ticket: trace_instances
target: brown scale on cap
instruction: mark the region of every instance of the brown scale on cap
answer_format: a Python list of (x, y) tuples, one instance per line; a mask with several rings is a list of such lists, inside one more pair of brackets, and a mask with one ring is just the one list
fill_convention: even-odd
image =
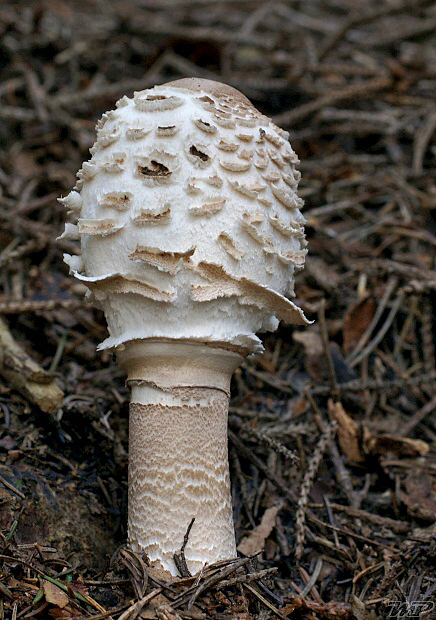
[(236, 89), (223, 83), (210, 80), (206, 80), (201, 78), (185, 78), (166, 83), (165, 86), (175, 88), (186, 89), (192, 92), (205, 93), (209, 94), (221, 100), (229, 101), (229, 98), (235, 102), (235, 103), (253, 110), (258, 114), (259, 114), (248, 98)]

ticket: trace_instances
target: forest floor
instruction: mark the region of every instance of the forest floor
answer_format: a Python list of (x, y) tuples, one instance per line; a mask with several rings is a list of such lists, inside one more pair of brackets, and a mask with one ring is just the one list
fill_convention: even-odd
[[(114, 0), (13, 0), (0, 4), (0, 509), (0, 618), (227, 619), (289, 618), (363, 620), (391, 617), (436, 617), (436, 421), (435, 308), (436, 208), (436, 3), (426, 0)], [(106, 337), (105, 317), (83, 300), (83, 290), (68, 273), (61, 254), (74, 250), (72, 241), (55, 242), (64, 228), (65, 210), (56, 198), (69, 192), (95, 138), (95, 122), (125, 94), (188, 75), (224, 81), (245, 93), (257, 107), (290, 133), (291, 144), (299, 156), (309, 252), (305, 269), (296, 274), (296, 302), (315, 323), (306, 328), (287, 326), (264, 336), (265, 355), (248, 358), (233, 378), (229, 425), (229, 446), (236, 534), (246, 557), (209, 568), (197, 579), (186, 577), (170, 581), (126, 548), (128, 394), (122, 373), (108, 353), (96, 354), (96, 345)]]

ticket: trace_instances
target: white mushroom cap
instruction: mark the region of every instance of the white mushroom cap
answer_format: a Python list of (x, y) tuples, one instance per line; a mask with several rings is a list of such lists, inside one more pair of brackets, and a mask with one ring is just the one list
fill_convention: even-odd
[(77, 189), (62, 201), (79, 217), (76, 226), (68, 225), (64, 237), (81, 236), (84, 269), (79, 273), (77, 259), (66, 255), (65, 259), (77, 277), (87, 285), (105, 312), (110, 336), (99, 348), (117, 347), (135, 339), (184, 339), (233, 345), (248, 352), (262, 349), (255, 332), (276, 329), (279, 319), (301, 325), (307, 322), (301, 310), (285, 296), (293, 294), (294, 270), (303, 266), (305, 256), (304, 219), (300, 212), (302, 200), (295, 194), (300, 175), (294, 166), (299, 161), (287, 140), (288, 135), (255, 109), (241, 93), (223, 84), (191, 77), (136, 93), (133, 99), (125, 97), (117, 103), (117, 110), (105, 113), (97, 126), (98, 138), (91, 150), (92, 157), (78, 173)]

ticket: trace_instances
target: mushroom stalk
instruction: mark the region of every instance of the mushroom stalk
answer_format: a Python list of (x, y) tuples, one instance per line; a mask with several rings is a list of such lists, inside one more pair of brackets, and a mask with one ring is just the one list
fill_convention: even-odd
[(129, 501), (128, 520), (129, 542), (135, 551), (144, 550), (151, 560), (159, 560), (163, 567), (174, 574), (176, 570), (173, 556), (181, 547), (190, 521), (195, 519), (184, 553), (189, 570), (194, 574), (206, 564), (237, 556), (231, 504), (227, 442), (227, 423), (230, 380), (233, 372), (243, 359), (239, 353), (214, 346), (179, 342), (160, 342), (145, 341), (128, 345), (119, 355), (120, 363), (126, 368), (132, 392), (131, 396), (129, 430)]

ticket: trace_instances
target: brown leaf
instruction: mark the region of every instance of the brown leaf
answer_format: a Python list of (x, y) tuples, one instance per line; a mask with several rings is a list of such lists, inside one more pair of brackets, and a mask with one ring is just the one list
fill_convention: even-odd
[[(174, 579), (170, 572), (162, 567), (158, 561), (156, 561), (151, 563), (147, 571), (149, 576), (150, 577), (161, 582), (172, 582)], [(156, 611), (160, 606), (164, 605), (168, 602), (163, 595), (158, 595), (153, 599), (141, 613), (142, 618), (150, 620), (156, 618)]]
[(423, 519), (433, 523), (436, 519), (436, 481), (426, 473), (422, 472), (413, 471), (406, 477), (405, 484), (406, 493), (401, 493), (401, 499), (407, 507), (409, 514), (413, 517)]
[[(329, 381), (330, 375), (328, 363), (321, 337), (314, 329), (293, 333), (293, 339), (297, 342), (303, 345), (305, 352), (305, 365), (308, 372), (315, 383), (319, 385), (324, 384)], [(342, 356), (340, 349), (336, 342), (331, 342), (329, 348), (336, 376), (339, 383), (348, 381), (355, 378), (355, 372), (349, 368)]]
[(299, 396), (292, 404), (291, 406), (293, 417), (298, 417), (302, 415), (306, 412), (308, 408), (308, 404), (306, 400), (305, 396)]
[(291, 596), (292, 602), (287, 603), (285, 606), (280, 609), (280, 612), (286, 617), (291, 614), (297, 609), (301, 609), (304, 605), (304, 601), (301, 597), (293, 596), (292, 598)]
[(342, 451), (349, 461), (358, 463), (364, 461), (364, 456), (361, 451), (358, 438), (358, 432), (359, 426), (345, 411), (341, 403), (329, 399), (328, 404), (328, 411), (331, 418), (337, 421), (338, 425), (337, 434), (338, 432), (338, 440)]
[(173, 580), (172, 574), (167, 570), (163, 568), (158, 561), (156, 561), (151, 563), (148, 570), (148, 574), (153, 578), (158, 580), (162, 582), (169, 582)]
[(380, 455), (385, 456), (390, 453), (393, 453), (399, 456), (404, 456), (413, 457), (422, 456), (428, 453), (429, 449), (429, 445), (425, 441), (388, 434), (382, 434), (384, 435), (372, 436), (365, 440), (365, 452), (375, 455)]
[(293, 332), (293, 340), (303, 345), (305, 353), (305, 365), (308, 372), (315, 383), (322, 384), (328, 376), (328, 368), (326, 359), (325, 359), (322, 341), (320, 335), (314, 330), (307, 330), (303, 331)]
[(321, 258), (311, 256), (313, 257), (308, 258), (306, 264), (306, 270), (314, 279), (319, 286), (328, 292), (329, 292), (338, 287), (339, 281), (339, 276), (334, 267), (330, 266)]
[(169, 603), (165, 602), (159, 606), (156, 610), (156, 615), (159, 620), (182, 620), (180, 615), (173, 609)]
[(74, 610), (72, 606), (69, 605), (62, 609), (58, 607), (53, 607), (48, 610), (48, 616), (57, 620), (69, 620), (78, 616), (77, 610)]
[(46, 602), (57, 606), (62, 609), (68, 605), (69, 599), (68, 595), (60, 588), (51, 582), (44, 580), (42, 586)]
[(323, 351), (323, 346), (322, 341), (320, 335), (316, 331), (312, 329), (313, 330), (294, 331), (293, 336), (293, 340), (303, 345), (306, 355), (310, 356), (321, 355)]
[(343, 349), (345, 356), (354, 349), (373, 318), (376, 310), (377, 304), (373, 297), (366, 297), (348, 308), (343, 318)]
[(238, 551), (245, 555), (249, 555), (257, 552), (263, 549), (266, 540), (275, 526), (277, 514), (281, 509), (283, 505), (280, 503), (267, 509), (262, 517), (260, 524), (252, 530), (249, 536), (245, 537), (238, 546)]

